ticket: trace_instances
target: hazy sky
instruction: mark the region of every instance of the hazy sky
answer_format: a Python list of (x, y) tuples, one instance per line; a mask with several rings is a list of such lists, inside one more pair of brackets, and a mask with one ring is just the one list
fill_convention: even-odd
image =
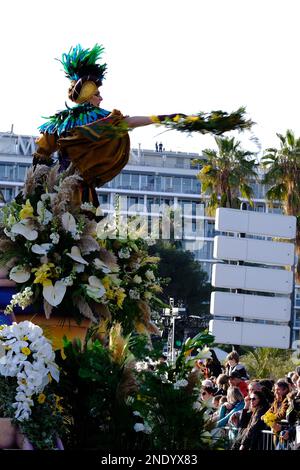
[[(47, 116), (63, 108), (67, 97), (68, 81), (61, 70), (61, 64), (53, 59), (80, 42), (85, 47), (91, 47), (97, 42), (104, 45), (108, 71), (101, 90), (104, 109), (118, 108), (126, 115), (145, 115), (180, 112), (187, 114), (218, 109), (230, 112), (242, 105), (246, 105), (248, 113), (257, 124), (253, 130), (261, 142), (262, 148), (277, 145), (276, 133), (291, 128), (300, 136), (300, 0), (99, 0), (77, 1), (11, 0), (1, 4), (0, 46), (1, 50), (0, 84), (1, 96), (0, 131), (9, 131), (13, 123), (15, 133), (37, 135), (37, 126), (43, 122), (40, 116)], [(213, 145), (213, 138), (206, 136), (188, 137), (175, 132), (160, 133), (159, 128), (151, 127), (134, 130), (131, 134), (132, 147), (136, 147), (140, 142), (143, 148), (154, 148), (155, 141), (162, 142), (167, 150), (184, 150), (200, 152), (204, 148)], [(247, 132), (241, 139), (245, 147), (254, 149)]]

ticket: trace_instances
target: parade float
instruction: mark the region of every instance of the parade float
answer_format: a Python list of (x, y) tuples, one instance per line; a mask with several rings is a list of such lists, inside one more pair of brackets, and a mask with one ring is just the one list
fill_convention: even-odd
[[(117, 224), (106, 224), (103, 220), (95, 188), (113, 178), (127, 164), (129, 152), (128, 122), (119, 111), (108, 112), (99, 107), (101, 99), (99, 91), (107, 64), (98, 64), (103, 48), (97, 45), (91, 50), (77, 46), (62, 56), (61, 62), (71, 83), (68, 96), (75, 104), (49, 118), (40, 128), (42, 133), (22, 190), (16, 198), (2, 207), (0, 213), (0, 437), (0, 448), (43, 449), (103, 449), (136, 450), (205, 449), (217, 446), (207, 430), (206, 409), (198, 401), (202, 375), (195, 366), (197, 359), (209, 356), (208, 346), (214, 340), (209, 334), (201, 333), (186, 342), (174, 363), (161, 361), (161, 352), (151, 345), (151, 336), (161, 334), (158, 325), (153, 321), (152, 312), (158, 313), (163, 306), (159, 297), (163, 281), (156, 276), (158, 258), (148, 255), (148, 238), (122, 229), (122, 236)], [(180, 114), (138, 119), (138, 126), (153, 123), (183, 132), (217, 133), (251, 128), (252, 122), (244, 118), (245, 109), (241, 108), (232, 115), (219, 111), (188, 116)], [(52, 156), (57, 152), (58, 162)]]

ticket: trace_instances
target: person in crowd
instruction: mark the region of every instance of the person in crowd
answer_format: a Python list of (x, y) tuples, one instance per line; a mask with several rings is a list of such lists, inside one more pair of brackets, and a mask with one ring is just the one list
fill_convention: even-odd
[(233, 371), (232, 371), (229, 376), (229, 382), (230, 386), (237, 387), (239, 388), (244, 397), (248, 395), (248, 388), (246, 383), (242, 378), (240, 372), (237, 370)]
[(208, 408), (212, 409), (213, 407), (214, 389), (213, 387), (206, 386), (202, 386), (201, 393), (201, 400), (203, 405)]
[(215, 352), (211, 347), (210, 349), (211, 357), (206, 359), (205, 362), (205, 377), (208, 378), (212, 376), (218, 377), (222, 372), (222, 367), (220, 361), (219, 361)]
[(286, 414), (289, 404), (287, 396), (290, 391), (288, 382), (283, 378), (276, 381), (274, 388), (274, 393), (275, 397), (273, 402), (271, 406), (268, 411), (275, 415), (275, 422), (272, 429), (275, 433), (279, 433), (282, 429), (282, 424), (279, 422), (286, 419)]
[(261, 431), (267, 428), (267, 426), (261, 418), (267, 411), (269, 407), (269, 404), (266, 397), (262, 391), (257, 390), (257, 391), (251, 393), (248, 400), (245, 399), (245, 406), (241, 413), (239, 425), (239, 432), (233, 447), (234, 449), (245, 450), (259, 450), (263, 449), (263, 436)]
[(297, 373), (293, 373), (292, 377), (291, 378), (292, 381), (294, 385), (295, 389), (297, 389), (297, 382), (299, 378), (298, 374)]
[(217, 410), (220, 406), (220, 401), (222, 397), (222, 395), (215, 395), (213, 396), (212, 405), (215, 410)]
[(217, 391), (216, 389), (215, 395), (219, 395), (226, 396), (227, 394), (227, 390), (229, 386), (229, 377), (225, 374), (221, 374), (217, 377), (216, 381), (216, 385)]
[(220, 406), (218, 419), (216, 425), (218, 428), (226, 426), (231, 416), (235, 413), (243, 409), (245, 403), (243, 395), (238, 387), (230, 386), (227, 392), (227, 402), (226, 402)]
[(235, 351), (233, 351), (227, 355), (226, 360), (225, 371), (226, 375), (230, 376), (231, 372), (236, 371), (240, 372), (240, 377), (244, 380), (248, 380), (249, 376), (244, 365), (239, 362), (239, 354)]
[[(283, 440), (288, 441), (286, 440), (294, 441), (296, 436), (296, 425), (300, 425), (300, 390), (290, 392), (287, 396), (289, 406), (288, 407), (286, 413), (286, 419), (288, 423), (286, 430), (281, 430), (280, 436)], [(299, 381), (300, 383), (300, 378)]]

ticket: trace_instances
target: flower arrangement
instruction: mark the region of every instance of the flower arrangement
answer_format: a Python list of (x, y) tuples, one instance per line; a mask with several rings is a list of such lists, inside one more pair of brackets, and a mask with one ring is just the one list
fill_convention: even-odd
[(170, 129), (188, 133), (195, 132), (200, 132), (201, 134), (210, 133), (215, 135), (219, 135), (229, 131), (236, 130), (242, 131), (243, 130), (250, 129), (254, 123), (252, 121), (245, 118), (245, 108), (241, 106), (238, 110), (229, 114), (220, 110), (209, 113), (200, 112), (197, 114), (189, 116), (179, 115), (175, 116), (172, 120), (168, 118), (160, 123)]
[(41, 328), (28, 321), (14, 323), (9, 326), (4, 325), (0, 326), (0, 411), (3, 416), (11, 418), (13, 422), (28, 439), (38, 448), (55, 448), (57, 435), (62, 426), (62, 420), (60, 398), (54, 393), (52, 381), (59, 382), (59, 370), (55, 360), (55, 355), (50, 342), (45, 337)]
[(18, 304), (23, 310), (31, 304), (37, 309), (43, 309), (48, 319), (53, 309), (71, 313), (79, 322), (84, 316), (96, 324), (102, 318), (126, 322), (124, 311), (131, 309), (131, 315), (126, 329), (143, 324), (144, 331), (151, 327), (149, 300), (153, 302), (154, 293), (160, 291), (159, 282), (155, 277), (155, 267), (157, 259), (147, 257), (147, 245), (142, 241), (127, 239), (111, 240), (103, 236), (104, 231), (101, 222), (97, 223), (96, 216), (101, 212), (88, 203), (81, 204), (79, 194), (82, 179), (76, 174), (67, 171), (63, 173), (58, 173), (58, 165), (51, 168), (39, 164), (35, 170), (30, 169), (21, 194), (14, 200), (1, 209), (0, 228), (0, 263), (9, 267), (9, 279), (15, 281), (19, 290), (6, 308), (6, 313), (11, 313)]
[[(119, 286), (124, 294), (122, 309), (112, 308), (113, 311), (112, 316), (115, 321), (120, 321), (126, 334), (134, 330), (141, 334), (159, 334), (159, 330), (151, 319), (151, 312), (165, 306), (158, 296), (162, 291), (163, 280), (158, 278), (156, 274), (159, 257), (149, 256), (148, 249), (148, 241), (141, 238), (132, 239), (129, 234), (128, 238), (106, 239), (102, 241), (102, 246), (118, 260), (119, 272)], [(114, 292), (109, 290), (113, 284), (106, 278), (104, 283), (108, 290), (107, 296), (111, 298), (114, 296)]]

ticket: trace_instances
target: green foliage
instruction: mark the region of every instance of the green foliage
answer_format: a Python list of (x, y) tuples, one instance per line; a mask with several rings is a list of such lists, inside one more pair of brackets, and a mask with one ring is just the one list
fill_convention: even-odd
[[(64, 396), (64, 407), (69, 423), (69, 432), (65, 442), (67, 448), (109, 450), (117, 449), (128, 450), (153, 450), (198, 449), (211, 448), (215, 445), (206, 431), (206, 421), (205, 408), (195, 406), (200, 393), (201, 379), (199, 372), (193, 372), (193, 366), (198, 357), (203, 357), (202, 348), (213, 341), (213, 337), (204, 332), (191, 339), (187, 339), (174, 365), (158, 362), (150, 369), (149, 364), (162, 353), (160, 349), (149, 351), (149, 341), (144, 337), (134, 336), (127, 340), (130, 347), (121, 361), (117, 360), (110, 346), (105, 346), (97, 339), (91, 337), (83, 349), (79, 340), (71, 342), (65, 338), (64, 342), (63, 355), (58, 350), (56, 360), (64, 370), (58, 385), (59, 393)], [(127, 362), (133, 351), (140, 357), (141, 362)], [(189, 355), (192, 350), (198, 350), (199, 354), (191, 359)]]
[(90, 340), (84, 350), (79, 340), (72, 343), (65, 338), (63, 360), (58, 350), (57, 359), (64, 371), (58, 386), (60, 393), (64, 396), (65, 408), (66, 412), (69, 417), (69, 431), (66, 443), (68, 448), (121, 449), (134, 449), (138, 443), (134, 441), (135, 435), (133, 428), (134, 422), (131, 408), (120, 395), (120, 388), (126, 372), (126, 364), (114, 362), (110, 350), (101, 344), (99, 340)]
[(189, 360), (189, 354), (191, 350), (202, 348), (213, 341), (213, 337), (203, 332), (192, 339), (188, 339), (184, 345), (174, 365), (164, 363), (160, 365), (153, 371), (145, 370), (138, 375), (139, 390), (134, 403), (135, 409), (138, 413), (140, 423), (148, 434), (150, 448), (160, 450), (174, 450), (205, 449), (212, 448), (219, 444), (213, 442), (205, 429), (207, 420), (205, 407), (196, 408), (195, 405), (199, 397), (201, 385), (201, 377), (192, 371), (195, 362), (201, 353)]
[[(247, 151), (240, 148), (240, 142), (235, 141), (234, 137), (216, 137), (215, 139), (218, 149), (205, 149), (203, 152), (206, 162), (197, 176), (202, 185), (202, 194), (208, 194), (210, 198), (207, 205), (207, 214), (214, 215), (216, 208), (220, 206), (222, 207), (239, 208), (240, 202), (239, 195), (245, 198), (252, 204), (253, 191), (248, 181), (257, 179), (256, 169), (257, 163), (255, 160), (253, 152)], [(195, 162), (203, 164), (203, 161), (197, 160)]]
[(242, 356), (241, 360), (245, 365), (249, 373), (251, 378), (270, 378), (275, 380), (286, 375), (290, 371), (294, 370), (295, 366), (291, 359), (291, 353), (289, 350), (285, 350), (273, 348), (256, 348)]
[(158, 268), (158, 277), (168, 279), (168, 284), (163, 286), (163, 291), (160, 298), (168, 305), (170, 297), (174, 298), (176, 306), (181, 301), (187, 307), (189, 314), (193, 314), (203, 316), (204, 320), (207, 314), (207, 309), (211, 288), (207, 280), (207, 274), (201, 269), (201, 265), (194, 260), (194, 256), (191, 252), (178, 249), (174, 246), (163, 242), (159, 242), (151, 247), (150, 251), (160, 257)]

